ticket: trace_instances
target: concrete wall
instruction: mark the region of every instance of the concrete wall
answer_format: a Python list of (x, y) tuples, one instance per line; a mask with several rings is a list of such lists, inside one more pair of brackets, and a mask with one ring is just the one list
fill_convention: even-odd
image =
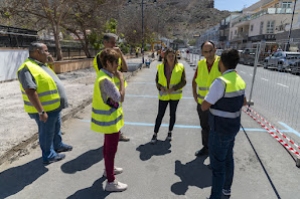
[(52, 67), (53, 70), (58, 74), (71, 71), (77, 70), (90, 67), (92, 64), (93, 58), (89, 58), (91, 59), (80, 59), (70, 60), (56, 61)]
[(8, 49), (0, 49), (0, 82), (5, 81), (13, 80), (17, 78), (17, 76), (16, 74), (19, 67), (24, 61), (28, 56), (28, 50), (18, 49), (12, 49), (14, 50)]

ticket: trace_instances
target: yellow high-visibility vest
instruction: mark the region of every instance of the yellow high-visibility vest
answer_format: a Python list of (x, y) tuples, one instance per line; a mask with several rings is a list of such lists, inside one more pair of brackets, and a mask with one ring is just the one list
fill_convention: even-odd
[(215, 56), (215, 61), (209, 73), (208, 71), (206, 61), (206, 59), (203, 59), (198, 62), (197, 72), (197, 76), (195, 80), (196, 83), (198, 88), (198, 103), (201, 104), (202, 104), (203, 101), (209, 90), (209, 88), (212, 83), (217, 77), (221, 76), (221, 72), (219, 71), (218, 66), (220, 58), (219, 56)]
[[(55, 82), (51, 76), (49, 74), (33, 61), (30, 59), (26, 59), (24, 63), (19, 67), (18, 72), (24, 68), (25, 67), (27, 67), (34, 79), (37, 87), (36, 91), (38, 95), (38, 97), (43, 107), (43, 110), (47, 112), (55, 110), (59, 108), (60, 106), (60, 96)], [(27, 113), (39, 113), (36, 109), (32, 104), (29, 99), (21, 83), (20, 84), (20, 88), (22, 93), (22, 97), (24, 102), (24, 108)], [(49, 66), (46, 67), (48, 67), (52, 70)]]
[[(180, 83), (182, 75), (183, 70), (184, 72), (184, 68), (183, 64), (179, 63), (177, 63), (174, 67), (171, 76), (169, 88), (170, 86), (170, 88), (175, 85), (179, 83)], [(159, 92), (159, 99), (164, 101), (173, 100), (180, 100), (182, 97), (182, 89), (177, 89), (179, 90), (174, 91), (171, 93), (167, 93)], [(158, 83), (167, 89), (167, 81), (166, 77), (164, 73), (164, 69), (165, 67), (163, 63), (157, 66), (158, 72)]]
[(120, 102), (118, 108), (114, 108), (108, 105), (103, 101), (99, 85), (100, 81), (107, 79), (113, 83), (113, 82), (112, 78), (105, 73), (101, 70), (100, 70), (94, 85), (94, 91), (92, 105), (91, 127), (93, 131), (106, 134), (110, 134), (118, 132), (122, 128), (124, 124), (123, 113), (122, 107)]

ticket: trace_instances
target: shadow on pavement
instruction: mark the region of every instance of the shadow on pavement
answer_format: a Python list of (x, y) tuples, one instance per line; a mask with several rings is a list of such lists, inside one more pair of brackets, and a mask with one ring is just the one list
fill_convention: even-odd
[(61, 170), (65, 173), (72, 174), (77, 172), (80, 171), (86, 170), (95, 164), (99, 162), (103, 159), (102, 146), (100, 148), (88, 151), (77, 157), (77, 158), (65, 163), (61, 166)]
[(152, 156), (159, 156), (171, 153), (170, 147), (171, 149), (171, 144), (169, 141), (165, 141), (157, 140), (157, 141), (153, 146), (150, 142), (139, 146), (136, 150), (140, 152), (140, 158), (143, 162), (144, 161), (151, 159)]
[(40, 177), (48, 171), (48, 170), (42, 163), (42, 158), (39, 158), (23, 165), (17, 167), (11, 168), (0, 173), (0, 198), (5, 198), (15, 194), (24, 189), (26, 186), (31, 184)]
[(106, 191), (103, 188), (103, 182), (107, 180), (106, 179), (105, 177), (102, 177), (100, 178), (94, 182), (92, 186), (78, 191), (76, 192), (72, 195), (67, 198), (68, 199), (81, 199), (85, 198), (90, 199), (96, 199), (105, 198), (111, 193)]
[(178, 160), (175, 161), (175, 174), (179, 177), (180, 177), (181, 181), (179, 182), (174, 183), (171, 187), (171, 191), (177, 195), (185, 195), (186, 191), (187, 191), (189, 186), (195, 186), (201, 188), (201, 189), (212, 186), (212, 173), (208, 165), (204, 165), (204, 162), (207, 157), (208, 156), (204, 156), (202, 157), (198, 157), (190, 162), (183, 164)]

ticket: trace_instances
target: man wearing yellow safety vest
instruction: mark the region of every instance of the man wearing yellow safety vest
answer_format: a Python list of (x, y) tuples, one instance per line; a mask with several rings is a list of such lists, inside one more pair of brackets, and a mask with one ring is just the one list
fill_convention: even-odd
[(186, 84), (186, 77), (184, 67), (182, 63), (178, 63), (177, 57), (176, 56), (176, 52), (171, 48), (166, 50), (165, 54), (165, 58), (163, 62), (157, 66), (156, 85), (159, 92), (158, 99), (159, 97), (159, 103), (158, 112), (155, 123), (154, 132), (151, 140), (151, 144), (155, 144), (157, 141), (157, 135), (168, 104), (169, 104), (170, 116), (169, 127), (167, 136), (166, 140), (171, 141), (172, 139), (172, 131), (175, 124), (176, 118), (176, 114), (177, 106), (179, 102), (182, 97), (182, 89)]
[(17, 74), (24, 103), (25, 111), (29, 114), (30, 118), (35, 119), (38, 126), (39, 140), (40, 147), (42, 151), (43, 164), (48, 164), (59, 161), (65, 158), (65, 154), (58, 154), (61, 152), (72, 151), (72, 146), (63, 143), (61, 133), (61, 120), (60, 113), (62, 109), (67, 107), (68, 105), (66, 94), (63, 86), (60, 80), (52, 70), (47, 63), (53, 63), (53, 57), (49, 54), (47, 46), (45, 44), (36, 42), (29, 45), (29, 56), (19, 68)]
[(196, 156), (208, 155), (208, 150), (209, 130), (208, 115), (208, 111), (201, 111), (201, 105), (208, 91), (211, 84), (215, 79), (221, 75), (220, 71), (218, 70), (219, 56), (216, 56), (215, 53), (216, 52), (215, 45), (212, 41), (207, 41), (201, 44), (201, 49), (202, 55), (205, 57), (198, 62), (198, 66), (197, 68), (192, 82), (193, 96), (197, 104), (197, 110), (200, 121), (203, 148), (195, 152)]
[[(122, 72), (127, 72), (128, 70), (127, 64), (125, 60), (125, 58), (122, 52), (119, 47), (116, 47), (116, 43), (117, 35), (116, 35), (112, 33), (105, 33), (103, 37), (103, 41), (104, 49), (108, 48), (112, 48), (116, 50), (120, 55), (120, 56), (118, 60), (118, 70)], [(93, 66), (97, 74), (102, 67), (102, 65), (100, 59), (100, 55), (102, 51), (102, 49), (95, 57), (93, 61)], [(122, 133), (120, 133), (120, 141), (128, 141), (131, 140)], [(118, 78), (114, 77), (113, 78), (113, 79), (117, 87), (119, 88), (120, 83)], [(125, 81), (125, 86), (126, 88), (127, 84)]]
[[(105, 48), (100, 55), (100, 59), (103, 66), (97, 74), (97, 77), (94, 86), (94, 92), (93, 97), (92, 108), (91, 129), (96, 132), (103, 133), (104, 135), (103, 156), (104, 158), (105, 170), (103, 175), (107, 178), (107, 183), (105, 189), (107, 191), (115, 192), (116, 191), (123, 191), (127, 189), (127, 185), (116, 180), (115, 179), (115, 175), (122, 173), (123, 169), (114, 166), (114, 161), (117, 150), (119, 138), (120, 130), (124, 126), (123, 109), (121, 108), (121, 104), (124, 100), (125, 88), (123, 76), (121, 72), (117, 70), (118, 64), (118, 59), (120, 55), (117, 51), (111, 48)], [(117, 88), (113, 81), (113, 75), (120, 80), (120, 88)]]
[(241, 117), (241, 110), (242, 106), (247, 104), (245, 96), (245, 91), (246, 85), (244, 81), (237, 73), (235, 69), (239, 61), (239, 55), (238, 50), (232, 49), (223, 51), (220, 59), (219, 66), (222, 76), (218, 77), (212, 84), (201, 106), (201, 110), (205, 111), (209, 110), (209, 122), (210, 126), (209, 141), (209, 154), (212, 171), (212, 186), (210, 199), (221, 199), (222, 195), (231, 195), (231, 187), (233, 180), (234, 170), (233, 149), (236, 136), (240, 129)]

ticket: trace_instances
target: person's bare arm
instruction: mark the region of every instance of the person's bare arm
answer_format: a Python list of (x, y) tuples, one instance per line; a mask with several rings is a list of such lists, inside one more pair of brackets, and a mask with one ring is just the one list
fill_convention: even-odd
[(122, 71), (121, 69), (122, 72), (127, 72), (128, 71), (128, 67), (123, 53), (122, 52), (119, 47), (114, 47), (114, 48), (120, 55), (121, 60), (122, 62), (121, 67)]
[(201, 105), (201, 110), (204, 111), (208, 110), (211, 106), (212, 105), (208, 102), (204, 100)]
[(197, 85), (195, 80), (196, 78), (197, 69), (196, 71), (192, 81), (192, 91), (195, 102), (198, 103), (197, 94)]
[(243, 107), (244, 105), (245, 107), (248, 103), (246, 97), (244, 97)]
[(116, 76), (120, 81), (120, 86), (119, 90), (121, 97), (121, 102), (123, 102), (125, 97), (125, 87), (123, 75), (120, 71), (116, 71), (115, 76), (116, 74)]

